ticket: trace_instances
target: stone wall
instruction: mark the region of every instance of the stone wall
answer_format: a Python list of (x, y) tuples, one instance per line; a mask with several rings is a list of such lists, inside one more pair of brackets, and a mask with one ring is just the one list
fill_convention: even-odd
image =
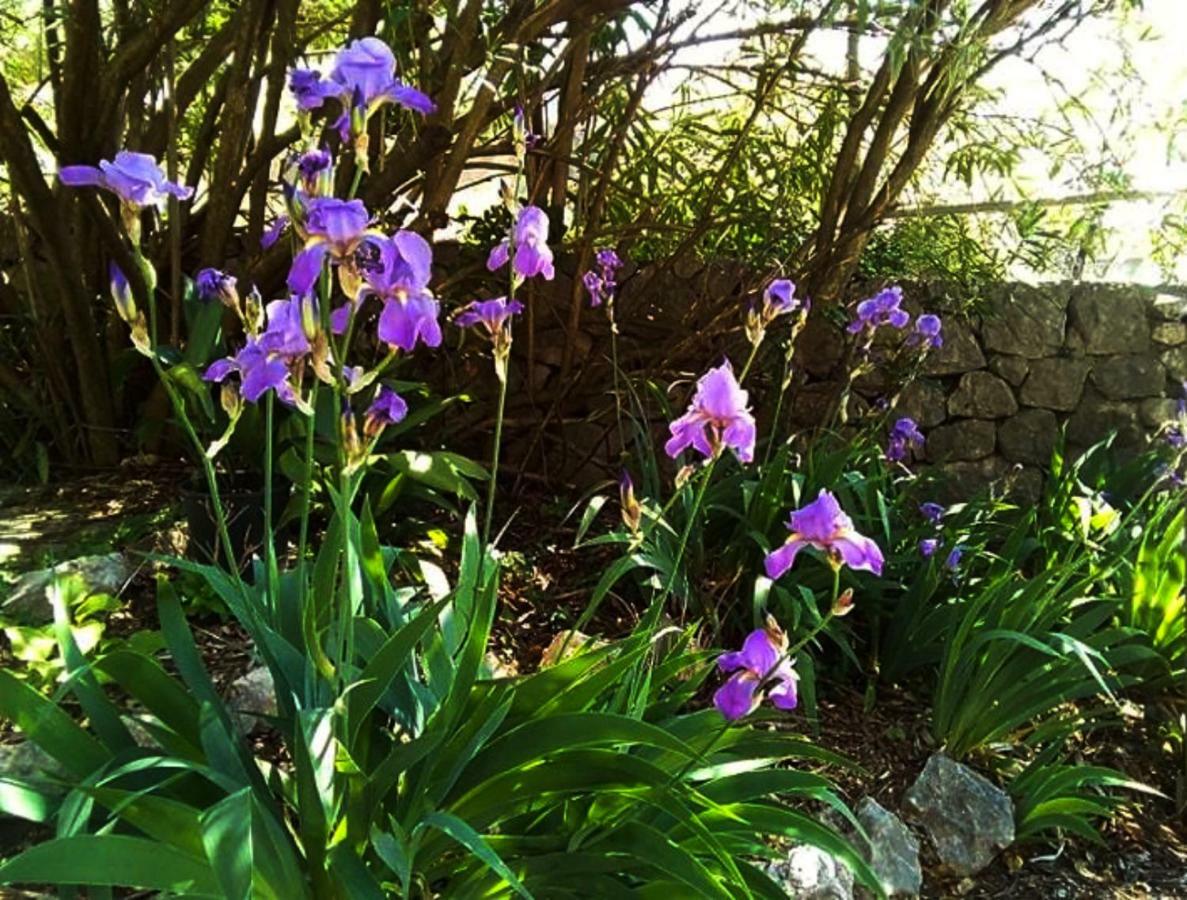
[[(1002, 285), (989, 288), (979, 314), (962, 321), (946, 315), (943, 346), (926, 363), (923, 377), (903, 390), (896, 408), (917, 420), (927, 436), (924, 460), (940, 467), (963, 492), (971, 492), (1016, 467), (1021, 486), (1037, 487), (1062, 427), (1071, 451), (1083, 450), (1115, 431), (1120, 450), (1137, 450), (1168, 420), (1173, 418), (1187, 372), (1187, 291), (1107, 284)], [(912, 305), (942, 310), (942, 290), (916, 291)]]

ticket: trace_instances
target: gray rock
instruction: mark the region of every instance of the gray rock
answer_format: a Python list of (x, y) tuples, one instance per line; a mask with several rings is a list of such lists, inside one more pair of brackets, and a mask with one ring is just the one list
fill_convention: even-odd
[(1030, 370), (1029, 362), (1025, 357), (1006, 355), (996, 355), (990, 358), (990, 369), (1014, 387), (1020, 386), (1025, 380)]
[(940, 752), (930, 757), (923, 771), (904, 797), (903, 808), (906, 815), (925, 829), (934, 845), (941, 863), (956, 875), (971, 875), (986, 867), (999, 851), (1009, 846), (1014, 841), (1014, 809), (1010, 796), (982, 776)]
[(62, 771), (60, 764), (32, 741), (22, 739), (15, 742), (0, 744), (0, 777), (4, 777), (25, 780), (34, 780), (48, 776), (60, 775)]
[(948, 317), (943, 324), (943, 344), (940, 348), (931, 350), (928, 355), (923, 367), (924, 374), (934, 376), (960, 374), (985, 367), (985, 357), (970, 325), (966, 322)]
[(1155, 343), (1166, 346), (1177, 346), (1187, 343), (1187, 324), (1177, 321), (1173, 322), (1163, 322), (1155, 324), (1152, 330), (1152, 338)]
[(942, 478), (940, 489), (940, 502), (951, 503), (967, 501), (979, 494), (1002, 477), (1008, 470), (1008, 465), (1000, 456), (989, 456), (982, 459), (973, 461), (959, 461), (942, 464), (937, 467)]
[(1057, 358), (1034, 360), (1027, 378), (1021, 389), (1020, 398), (1022, 405), (1064, 411), (1070, 411), (1076, 408), (1080, 401), (1084, 384), (1091, 366), (1086, 360)]
[(1110, 399), (1128, 399), (1160, 396), (1165, 386), (1165, 371), (1159, 360), (1149, 354), (1107, 357), (1095, 362), (1092, 371), (1092, 382), (1102, 395)]
[(1187, 296), (1169, 293), (1159, 293), (1151, 299), (1151, 307), (1156, 317), (1168, 321), (1183, 321), (1187, 315)]
[(56, 578), (78, 576), (86, 585), (89, 593), (117, 594), (131, 576), (132, 567), (122, 553), (115, 552), (104, 555), (86, 556), (67, 561), (48, 568), (27, 573), (17, 581), (2, 608), (2, 615), (24, 625), (43, 625), (53, 621), (51, 593)]
[(1031, 506), (1036, 504), (1042, 499), (1045, 481), (1043, 470), (1032, 466), (1019, 466), (1014, 467), (1007, 477), (1006, 482), (1005, 496), (1019, 506)]
[(1047, 356), (1057, 353), (1064, 343), (1068, 294), (1064, 286), (1052, 285), (1039, 288), (1020, 285), (1004, 285), (991, 292), (983, 322), (982, 332), (986, 347), (992, 351), (1031, 358)]
[(1101, 441), (1116, 432), (1114, 447), (1124, 450), (1136, 450), (1145, 443), (1145, 432), (1139, 420), (1139, 411), (1136, 405), (1119, 401), (1110, 401), (1095, 397), (1086, 399), (1068, 419), (1066, 426), (1068, 443), (1075, 449), (1084, 449)]
[(996, 429), (993, 421), (977, 419), (963, 419), (955, 422), (937, 427), (928, 433), (926, 441), (927, 458), (931, 462), (943, 462), (981, 459), (993, 453), (995, 447)]
[(260, 666), (250, 670), (231, 684), (228, 689), (227, 701), (237, 719), (241, 730), (245, 735), (265, 730), (271, 725), (265, 717), (277, 715), (277, 703), (275, 687), (271, 673), (267, 667)]
[(843, 338), (838, 328), (823, 317), (810, 315), (804, 328), (796, 342), (794, 360), (796, 367), (818, 377), (831, 375), (844, 356), (845, 346)]
[(903, 388), (894, 405), (894, 411), (897, 415), (910, 417), (916, 421), (921, 428), (930, 429), (942, 423), (946, 417), (946, 396), (942, 386), (936, 380), (921, 378), (910, 383)]
[(1150, 349), (1150, 331), (1147, 317), (1148, 301), (1139, 288), (1120, 289), (1112, 285), (1082, 285), (1077, 288), (1070, 305), (1070, 321), (1083, 340), (1085, 352), (1094, 355), (1141, 353)]
[(1159, 357), (1169, 376), (1177, 381), (1187, 381), (1187, 346), (1183, 346), (1164, 351)]
[(997, 376), (985, 371), (976, 371), (963, 375), (956, 390), (949, 399), (948, 408), (949, 415), (987, 419), (1000, 418), (1011, 415), (1017, 411), (1018, 406), (1012, 391), (1008, 384)]
[(866, 832), (867, 840), (860, 841), (864, 856), (888, 896), (900, 895), (915, 896), (921, 891), (922, 883), (918, 841), (902, 821), (872, 798), (866, 796), (855, 810), (858, 820)]
[(821, 849), (808, 845), (797, 845), (791, 849), (784, 860), (768, 864), (765, 872), (787, 892), (788, 897), (800, 900), (852, 900), (854, 879), (852, 874), (845, 865)]
[(1042, 466), (1048, 465), (1059, 435), (1058, 418), (1049, 410), (1036, 408), (1023, 410), (999, 425), (997, 438), (1000, 451), (1009, 462), (1030, 463)]
[(1139, 407), (1140, 417), (1143, 424), (1149, 428), (1156, 429), (1168, 422), (1174, 421), (1178, 417), (1177, 401), (1167, 398), (1153, 398), (1141, 401)]

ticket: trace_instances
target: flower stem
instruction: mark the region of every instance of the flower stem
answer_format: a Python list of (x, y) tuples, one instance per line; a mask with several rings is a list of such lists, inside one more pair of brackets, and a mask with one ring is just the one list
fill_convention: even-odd
[(493, 520), (495, 500), (497, 488), (497, 475), (501, 444), (505, 405), (507, 390), (508, 375), (505, 366), (500, 381), (497, 405), (493, 446), (482, 537), (483, 546), (489, 545)]
[(273, 530), (273, 436), (274, 414), (274, 391), (268, 391), (265, 400), (264, 500), (264, 530), (266, 575), (268, 587), (268, 600), (274, 619), (278, 609), (278, 593), (279, 577)]

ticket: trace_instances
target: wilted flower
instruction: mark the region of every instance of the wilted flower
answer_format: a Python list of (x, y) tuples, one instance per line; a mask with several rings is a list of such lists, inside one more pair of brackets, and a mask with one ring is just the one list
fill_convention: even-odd
[(301, 182), (302, 189), (308, 197), (327, 196), (332, 193), (333, 181), (333, 157), (327, 149), (311, 149), (297, 156), (294, 164)]
[(621, 475), (619, 483), (621, 516), (623, 522), (632, 533), (638, 533), (640, 526), (642, 514), (642, 508), (635, 495), (633, 483), (628, 471), (624, 470)]
[(519, 212), (509, 241), (504, 241), (492, 248), (488, 257), (487, 268), (493, 272), (503, 267), (510, 259), (515, 273), (525, 279), (541, 275), (547, 280), (552, 280), (554, 276), (553, 254), (547, 243), (549, 228), (549, 218), (543, 210), (535, 206), (525, 206)]
[(938, 349), (943, 345), (942, 332), (942, 322), (939, 316), (932, 314), (925, 314), (918, 317), (916, 321), (914, 330), (909, 338), (909, 342), (913, 344), (921, 344), (934, 349)]
[[(411, 352), (419, 341), (430, 347), (440, 346), (442, 335), (438, 321), (439, 305), (427, 288), (432, 275), (432, 247), (426, 240), (414, 232), (401, 230), (390, 238), (367, 236), (355, 251), (353, 266), (363, 281), (356, 294), (358, 304), (371, 295), (384, 302), (377, 329), (378, 337), (390, 346)], [(332, 323), (335, 333), (341, 334), (346, 330), (352, 305), (348, 303), (333, 312)]]
[(919, 543), (919, 552), (924, 558), (928, 558), (932, 557), (940, 546), (940, 540), (935, 538), (924, 538)]
[(796, 675), (789, 660), (784, 658), (787, 648), (786, 635), (772, 619), (768, 618), (766, 627), (752, 632), (745, 638), (741, 651), (724, 653), (718, 658), (717, 667), (724, 673), (733, 673), (715, 693), (713, 703), (727, 720), (734, 721), (745, 717), (756, 709), (765, 696), (779, 709), (790, 710), (797, 706)]
[(834, 495), (823, 488), (814, 502), (791, 513), (787, 526), (790, 533), (784, 545), (768, 554), (765, 559), (766, 575), (773, 580), (779, 578), (792, 567), (800, 550), (806, 546), (811, 546), (826, 553), (831, 565), (839, 568), (842, 564), (856, 570), (864, 570), (881, 575), (884, 560), (881, 550), (873, 540), (856, 532), (850, 517), (842, 511)]
[(686, 413), (669, 425), (670, 437), (665, 446), (665, 451), (673, 460), (686, 448), (691, 446), (707, 458), (714, 458), (726, 447), (731, 447), (742, 463), (752, 462), (756, 438), (755, 420), (748, 407), (748, 393), (739, 386), (728, 359), (722, 365), (711, 370), (702, 376)]
[(378, 389), (374, 399), (364, 415), (364, 434), (369, 439), (373, 439), (379, 435), (386, 426), (398, 423), (406, 417), (408, 409), (405, 401), (393, 390), (382, 384)]
[(947, 513), (945, 507), (940, 504), (931, 501), (920, 504), (919, 511), (932, 525), (939, 525), (943, 517)]
[(902, 289), (896, 285), (884, 289), (874, 296), (862, 301), (857, 305), (855, 318), (848, 326), (847, 330), (851, 333), (866, 331), (870, 332), (882, 325), (889, 325), (897, 330), (907, 326), (910, 320), (909, 314), (900, 308), (902, 300)]
[(115, 193), (125, 205), (137, 210), (150, 205), (161, 205), (170, 194), (183, 201), (192, 197), (193, 189), (168, 180), (152, 155), (128, 151), (119, 151), (113, 161), (102, 160), (98, 166), (82, 165), (63, 166), (58, 172), (61, 183), (71, 186), (97, 186)]
[(847, 588), (837, 597), (832, 606), (831, 614), (836, 617), (842, 617), (851, 612), (854, 606), (853, 600), (854, 594), (853, 588)]
[(924, 436), (919, 430), (916, 422), (909, 417), (900, 417), (890, 429), (886, 454), (886, 458), (893, 462), (900, 462), (908, 458), (910, 447), (921, 447), (924, 442)]

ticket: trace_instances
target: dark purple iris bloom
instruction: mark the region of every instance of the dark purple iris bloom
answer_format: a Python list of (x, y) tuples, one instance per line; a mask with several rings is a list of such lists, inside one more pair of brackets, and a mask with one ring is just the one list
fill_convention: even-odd
[(685, 448), (692, 447), (707, 458), (714, 458), (724, 447), (731, 447), (742, 464), (752, 462), (756, 438), (756, 423), (748, 407), (748, 393), (739, 386), (728, 359), (720, 366), (712, 369), (699, 379), (693, 398), (685, 414), (669, 424), (670, 436), (664, 447), (669, 458), (676, 458)]
[(584, 274), (582, 278), (583, 284), (590, 296), (590, 305), (593, 307), (599, 307), (609, 295), (602, 278), (596, 271), (591, 269)]
[(873, 297), (862, 301), (857, 305), (856, 316), (846, 329), (851, 333), (866, 331), (872, 331), (882, 325), (889, 325), (897, 330), (907, 326), (910, 320), (909, 314), (900, 308), (902, 300), (902, 288), (897, 286), (892, 286), (882, 290)]
[(910, 447), (921, 447), (924, 442), (924, 436), (919, 430), (916, 422), (907, 416), (898, 419), (892, 427), (889, 435), (886, 453), (887, 459), (893, 462), (900, 462), (908, 458)]
[(280, 238), (291, 222), (288, 215), (282, 215), (278, 216), (271, 226), (267, 229), (261, 237), (260, 242), (261, 249), (266, 250), (272, 247)]
[(617, 253), (613, 248), (604, 248), (598, 250), (595, 255), (597, 265), (603, 270), (613, 273), (623, 266), (623, 262)]
[(796, 675), (789, 660), (782, 657), (788, 647), (784, 633), (771, 623), (767, 628), (755, 630), (747, 636), (740, 651), (723, 653), (717, 661), (718, 668), (724, 673), (733, 673), (715, 693), (713, 703), (728, 721), (735, 721), (745, 717), (755, 710), (765, 696), (779, 709), (792, 710), (797, 706)]
[[(357, 297), (360, 303), (371, 295), (384, 302), (377, 329), (378, 337), (391, 346), (411, 353), (419, 341), (430, 347), (438, 347), (443, 339), (438, 320), (439, 305), (427, 289), (432, 273), (432, 248), (426, 240), (414, 232), (401, 230), (391, 237), (367, 237), (356, 252), (355, 265), (364, 280)], [(334, 312), (331, 323), (336, 334), (344, 332), (348, 323), (351, 306), (347, 303)]]
[(939, 525), (946, 512), (945, 507), (940, 504), (933, 502), (924, 502), (919, 507), (920, 512), (932, 525)]
[(547, 243), (549, 228), (549, 218), (543, 210), (535, 206), (526, 206), (521, 209), (517, 217), (510, 242), (504, 241), (491, 249), (487, 263), (488, 270), (493, 272), (503, 267), (511, 259), (514, 271), (525, 279), (540, 275), (546, 280), (552, 280), (554, 276), (553, 254)]
[(136, 208), (162, 204), (170, 194), (183, 201), (192, 197), (193, 189), (169, 181), (152, 155), (128, 151), (120, 151), (113, 161), (102, 160), (98, 166), (76, 165), (62, 167), (59, 172), (61, 182), (69, 186), (97, 186), (116, 193), (124, 204)]
[(925, 558), (931, 558), (940, 546), (940, 540), (935, 538), (925, 538), (920, 541), (919, 546), (919, 552)]
[(492, 338), (497, 338), (501, 333), (507, 320), (523, 311), (523, 305), (515, 300), (507, 301), (504, 296), (488, 300), (471, 302), (456, 318), (455, 322), (460, 327), (470, 327), (478, 325), (484, 326)]
[(955, 572), (959, 568), (963, 554), (963, 549), (957, 545), (949, 553), (945, 561), (945, 567), (950, 570)]
[(214, 300), (225, 302), (237, 297), (237, 278), (217, 269), (208, 267), (199, 271), (195, 277), (194, 284), (198, 299), (207, 302)]
[(306, 245), (293, 261), (288, 277), (288, 284), (292, 293), (305, 294), (311, 291), (321, 273), (323, 262), (327, 254), (338, 263), (350, 261), (366, 233), (370, 222), (369, 214), (361, 200), (342, 200), (330, 197), (317, 197), (308, 202), (305, 229), (307, 236)]
[(792, 567), (800, 550), (808, 545), (827, 554), (830, 564), (839, 568), (842, 564), (856, 570), (865, 570), (880, 576), (883, 566), (883, 554), (875, 542), (855, 531), (850, 517), (842, 511), (834, 495), (823, 488), (814, 502), (791, 513), (787, 526), (790, 534), (783, 546), (768, 554), (765, 559), (766, 575), (773, 580), (778, 579)]
[(369, 432), (376, 426), (385, 426), (398, 423), (406, 417), (408, 409), (406, 402), (393, 390), (381, 384), (372, 403), (365, 413), (366, 428)]
[(915, 328), (911, 336), (911, 342), (935, 349), (941, 348), (943, 344), (942, 333), (942, 321), (939, 316), (932, 314), (925, 314), (918, 317), (915, 324)]
[(296, 167), (306, 194), (316, 196), (328, 193), (328, 191), (322, 190), (324, 178), (332, 172), (333, 158), (329, 151), (324, 149), (314, 149), (305, 152), (298, 156), (296, 162)]
[(1165, 439), (1168, 445), (1175, 449), (1181, 449), (1187, 446), (1187, 436), (1179, 425), (1169, 425), (1166, 430)]

